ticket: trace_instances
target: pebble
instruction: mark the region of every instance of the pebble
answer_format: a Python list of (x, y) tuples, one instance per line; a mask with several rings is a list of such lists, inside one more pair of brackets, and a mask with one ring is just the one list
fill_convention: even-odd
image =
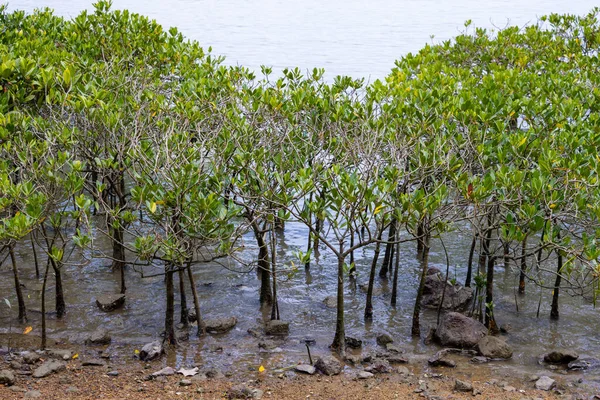
[(190, 386), (192, 385), (192, 381), (188, 379), (184, 379), (179, 382), (180, 387), (181, 386)]
[(111, 371), (110, 371), (106, 374), (109, 376), (110, 376), (114, 377), (119, 375), (119, 372), (115, 370)]
[(27, 391), (24, 396), (26, 398), (40, 398), (41, 396), (41, 392), (36, 390), (30, 390), (32, 391)]

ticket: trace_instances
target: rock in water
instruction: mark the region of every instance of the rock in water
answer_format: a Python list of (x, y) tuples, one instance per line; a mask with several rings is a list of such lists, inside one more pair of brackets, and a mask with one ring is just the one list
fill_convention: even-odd
[(143, 346), (139, 354), (140, 360), (145, 361), (150, 361), (155, 359), (162, 355), (164, 351), (161, 341), (154, 341)]
[(289, 322), (282, 321), (278, 320), (272, 320), (266, 323), (265, 330), (265, 334), (270, 335), (283, 336), (289, 334)]
[(48, 360), (35, 370), (32, 375), (35, 378), (43, 378), (49, 375), (66, 369), (66, 363), (62, 361), (54, 360)]
[(337, 306), (337, 300), (335, 296), (327, 296), (323, 301), (323, 302), (327, 308), (336, 308)]
[(567, 349), (562, 349), (560, 350), (555, 350), (549, 353), (548, 353), (543, 356), (544, 361), (549, 363), (556, 364), (567, 364), (578, 359), (579, 355), (575, 351)]
[(125, 294), (109, 294), (105, 295), (101, 295), (96, 298), (96, 304), (102, 311), (109, 312), (120, 308), (124, 305), (125, 301)]
[(347, 336), (346, 335), (345, 342), (346, 346), (353, 349), (357, 349), (362, 347), (362, 340)]
[(314, 375), (316, 373), (316, 369), (314, 366), (306, 364), (300, 364), (296, 366), (295, 367), (295, 371), (305, 373), (310, 375)]
[(480, 339), (487, 335), (487, 328), (480, 322), (456, 312), (449, 312), (444, 315), (436, 330), (435, 335), (436, 339), (444, 346), (448, 346), (462, 348), (472, 348), (476, 346)]
[(394, 340), (393, 339), (389, 334), (385, 333), (382, 333), (378, 335), (376, 339), (378, 345), (385, 346), (389, 343), (393, 343)]
[(206, 331), (210, 333), (224, 333), (232, 329), (237, 323), (237, 317), (224, 317), (222, 318), (208, 319), (204, 321), (205, 323)]
[(541, 390), (547, 391), (551, 390), (554, 386), (556, 381), (547, 376), (541, 376), (535, 383), (535, 385), (536, 389)]
[(3, 370), (1, 371), (0, 372), (0, 385), (5, 385), (10, 386), (14, 384), (15, 380), (14, 374), (9, 370)]
[(103, 345), (110, 344), (110, 343), (112, 339), (107, 330), (103, 328), (99, 328), (91, 334), (89, 338), (85, 341), (86, 345)]
[[(447, 281), (445, 283), (441, 274), (437, 273), (426, 277), (424, 290), (423, 293), (422, 305), (425, 307), (437, 309), (442, 301), (442, 296), (444, 299), (441, 309), (448, 310), (463, 310), (469, 303), (473, 296), (473, 289), (469, 287), (464, 287), (459, 284), (454, 285)], [(445, 294), (444, 291), (444, 285), (445, 287)]]
[(454, 390), (460, 392), (471, 392), (473, 391), (473, 387), (471, 383), (463, 381), (456, 379), (455, 381)]
[(328, 376), (337, 375), (341, 373), (342, 368), (341, 364), (338, 360), (331, 356), (326, 356), (324, 357), (320, 357), (314, 365), (317, 370)]
[(429, 365), (433, 366), (434, 367), (442, 366), (449, 367), (453, 368), (456, 367), (456, 363), (452, 360), (444, 358), (448, 353), (448, 352), (444, 350), (440, 350), (430, 358), (428, 360)]
[(496, 337), (490, 336), (484, 336), (477, 344), (477, 350), (481, 356), (492, 358), (496, 358), (507, 359), (512, 357), (513, 352), (510, 346), (503, 340)]

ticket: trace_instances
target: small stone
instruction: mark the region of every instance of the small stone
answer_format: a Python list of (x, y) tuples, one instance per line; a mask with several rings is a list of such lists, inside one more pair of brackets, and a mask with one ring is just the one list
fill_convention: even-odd
[(72, 387), (69, 387), (64, 391), (68, 394), (74, 394), (79, 392), (79, 389), (76, 387), (70, 386)]
[(119, 375), (119, 372), (115, 370), (111, 371), (110, 371), (106, 374), (109, 376), (114, 377)]
[(539, 390), (549, 391), (553, 388), (555, 384), (555, 380), (554, 380), (547, 376), (541, 376), (535, 383), (535, 388)]
[(378, 359), (374, 359), (376, 360), (373, 360), (372, 364), (365, 368), (365, 371), (373, 373), (387, 373), (391, 372), (391, 368), (389, 362), (386, 360)]
[(13, 385), (15, 381), (15, 377), (11, 370), (3, 370), (1, 371), (0, 372), (0, 384), (6, 385), (9, 386)]
[(310, 375), (314, 375), (316, 373), (316, 369), (314, 366), (307, 364), (300, 364), (294, 367), (295, 371), (305, 373)]
[(266, 324), (265, 329), (265, 333), (268, 335), (274, 335), (283, 336), (289, 334), (289, 322), (282, 321), (278, 320), (271, 320)]
[(404, 350), (398, 346), (392, 343), (387, 343), (385, 346), (387, 351), (388, 351), (391, 353), (399, 354), (404, 353)]
[(503, 390), (507, 392), (515, 392), (516, 390), (516, 388), (512, 386), (508, 385), (507, 385), (503, 387)]
[(112, 339), (107, 330), (103, 328), (99, 328), (90, 335), (88, 339), (86, 339), (85, 344), (88, 345), (105, 345), (110, 344)]
[(323, 302), (327, 308), (336, 308), (337, 306), (337, 300), (335, 296), (327, 296), (323, 301)]
[(64, 360), (70, 360), (73, 355), (73, 351), (69, 350), (57, 349), (52, 349), (47, 351), (47, 353), (50, 357), (63, 359)]
[(471, 392), (473, 391), (473, 387), (471, 383), (457, 379), (455, 381), (454, 390), (460, 392)]
[(228, 391), (228, 399), (260, 399), (263, 394), (262, 390), (250, 388), (244, 385), (238, 385), (231, 387)]
[(164, 353), (164, 350), (161, 341), (154, 341), (143, 346), (139, 354), (140, 360), (145, 361), (149, 361), (153, 360), (157, 358)]
[(84, 366), (105, 366), (106, 364), (103, 360), (99, 359), (90, 359), (82, 361), (81, 365)]
[(151, 375), (155, 377), (162, 376), (168, 376), (173, 375), (175, 374), (175, 370), (171, 367), (166, 367), (162, 369), (151, 374)]
[(575, 351), (567, 349), (561, 350), (555, 350), (544, 355), (543, 358), (545, 362), (555, 364), (567, 364), (578, 359), (579, 355)]
[(24, 396), (26, 398), (39, 398), (42, 396), (40, 391), (34, 390), (29, 390), (31, 391), (27, 391)]
[(102, 311), (109, 312), (120, 308), (124, 305), (125, 301), (125, 294), (109, 294), (105, 295), (101, 295), (96, 298), (96, 304)]
[(237, 323), (237, 317), (224, 317), (222, 318), (208, 319), (204, 321), (205, 325), (206, 331), (210, 333), (223, 333), (227, 332), (233, 328)]
[(403, 366), (401, 366), (396, 369), (396, 372), (401, 375), (410, 375), (410, 372), (408, 368)]
[(317, 370), (328, 376), (337, 375), (341, 372), (342, 368), (341, 364), (338, 360), (331, 356), (326, 356), (324, 357), (320, 357), (314, 365)]
[(386, 333), (382, 333), (378, 335), (376, 339), (377, 343), (378, 344), (382, 346), (386, 346), (387, 344), (392, 343), (394, 342), (393, 338), (388, 334)]
[(45, 362), (34, 371), (32, 376), (35, 378), (43, 378), (49, 375), (66, 369), (66, 363), (61, 361), (53, 360), (49, 360)]
[(30, 364), (34, 364), (40, 360), (40, 355), (35, 352), (28, 352), (23, 355), (23, 359), (25, 363)]
[(494, 358), (507, 359), (512, 357), (513, 351), (509, 345), (505, 341), (493, 336), (484, 336), (476, 345), (477, 350), (481, 356), (490, 358)]
[(187, 379), (184, 379), (179, 382), (179, 385), (183, 387), (187, 386), (191, 386), (192, 385), (192, 381)]
[(475, 364), (480, 364), (489, 362), (489, 358), (482, 356), (476, 356), (472, 358), (471, 359), (470, 361)]
[(347, 336), (346, 335), (345, 342), (346, 346), (353, 349), (357, 349), (362, 347), (362, 340)]
[(357, 375), (357, 378), (360, 379), (368, 379), (374, 377), (374, 374), (366, 371), (359, 371)]

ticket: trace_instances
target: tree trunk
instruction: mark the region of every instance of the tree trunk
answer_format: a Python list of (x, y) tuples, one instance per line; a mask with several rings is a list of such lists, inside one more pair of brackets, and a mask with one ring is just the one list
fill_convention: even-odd
[(35, 244), (34, 231), (32, 231), (30, 235), (30, 237), (32, 248), (32, 252), (34, 257), (34, 261), (36, 274), (36, 278), (39, 279), (40, 275), (39, 268), (39, 262), (37, 254), (36, 246)]
[(165, 322), (165, 341), (173, 346), (177, 343), (174, 329), (174, 287), (173, 278), (174, 272), (173, 270), (174, 266), (169, 264), (166, 268), (165, 282), (166, 284), (166, 299)]
[(202, 336), (205, 332), (205, 328), (201, 314), (200, 304), (195, 283), (195, 281), (191, 267), (191, 263), (188, 263), (187, 270), (188, 274), (188, 278), (190, 285), (192, 293), (196, 315), (197, 325), (198, 325), (197, 336)]
[(338, 257), (337, 279), (338, 277), (337, 286), (337, 300), (336, 329), (333, 344), (332, 342), (331, 348), (337, 351), (341, 355), (345, 355), (345, 333), (344, 310), (344, 258), (341, 254), (343, 254), (341, 247), (340, 249), (340, 255)]
[(62, 276), (61, 272), (62, 264), (59, 265), (53, 264), (53, 268), (55, 276), (55, 294), (56, 308), (57, 318), (62, 318), (66, 311), (66, 306), (64, 298), (64, 294), (62, 280)]
[(493, 287), (494, 273), (495, 257), (489, 256), (487, 264), (486, 284), (485, 317), (485, 326), (489, 329), (490, 333), (494, 334), (499, 331), (496, 323), (493, 308)]
[[(424, 240), (417, 240), (417, 259), (421, 259), (422, 260), (424, 249)], [(417, 236), (418, 238), (422, 238), (424, 234), (424, 225), (423, 227), (424, 222), (422, 221), (418, 223), (417, 230)]]
[(373, 258), (370, 271), (365, 309), (364, 318), (367, 320), (372, 320), (373, 316), (373, 310), (372, 299), (374, 283), (375, 276), (378, 259), (380, 253), (381, 245), (381, 241), (383, 233), (383, 229), (381, 229), (378, 235)]
[[(391, 297), (391, 306), (396, 306), (397, 296), (398, 273), (399, 269), (400, 257), (400, 247), (399, 242), (395, 246), (396, 250), (395, 263), (393, 275), (393, 285)], [(399, 240), (398, 230), (396, 232), (395, 241), (398, 242)]]
[(423, 250), (422, 255), (422, 271), (421, 275), (414, 308), (413, 313), (412, 325), (411, 332), (412, 336), (416, 337), (420, 337), (420, 315), (421, 303), (426, 279), (428, 271), (429, 245), (429, 237), (428, 235), (424, 237), (422, 235), (419, 240), (423, 242), (421, 245)]
[(185, 291), (184, 272), (182, 268), (179, 268), (178, 271), (179, 284), (180, 298), (180, 323), (183, 324), (184, 328), (189, 328), (189, 313), (187, 305), (187, 301)]
[(272, 303), (271, 281), (270, 274), (270, 265), (268, 253), (268, 247), (263, 233), (256, 222), (252, 222), (252, 226), (259, 249), (258, 260), (258, 272), (261, 280), (260, 295), (260, 304), (263, 305)]
[(13, 272), (15, 288), (17, 297), (18, 307), (18, 318), (21, 323), (27, 321), (27, 315), (26, 308), (20, 282), (16, 260), (14, 253), (14, 245), (9, 245), (9, 252), (11, 260)]
[(120, 293), (124, 295), (126, 291), (125, 274), (125, 248), (123, 242), (124, 230), (119, 220), (114, 222), (119, 225), (116, 227), (112, 226), (112, 256), (113, 260), (112, 264), (112, 268), (120, 270)]
[[(557, 270), (554, 287), (551, 308), (551, 313), (550, 315), (551, 319), (555, 320), (559, 319), (559, 294), (562, 277), (563, 258), (562, 254), (560, 250), (556, 250), (557, 254)], [(557, 237), (560, 242), (560, 231)]]
[[(350, 253), (350, 263), (349, 278), (351, 282), (356, 283), (356, 269), (354, 256), (354, 252), (353, 249)], [(350, 240), (350, 248), (354, 247), (355, 239), (355, 233), (353, 229), (351, 227), (350, 231), (351, 235)]]
[(526, 260), (527, 240), (527, 236), (523, 239), (522, 243), (522, 247), (520, 265), (520, 269), (519, 286), (518, 293), (520, 294), (524, 294), (525, 292), (525, 275), (527, 267)]
[(277, 292), (277, 285), (276, 262), (276, 240), (275, 231), (271, 229), (271, 262), (273, 282), (273, 300), (271, 310), (271, 320), (279, 320), (280, 318), (278, 305)]
[(46, 309), (45, 298), (48, 274), (50, 265), (49, 260), (46, 265), (43, 281), (42, 287), (41, 300), (41, 319), (42, 317), (41, 323), (42, 327), (41, 338), (41, 350), (45, 350), (47, 346), (46, 322)]
[(478, 236), (477, 232), (473, 237), (470, 249), (468, 261), (468, 265), (467, 274), (465, 282), (465, 287), (471, 287), (472, 275), (472, 269), (474, 254), (475, 249)]
[(380, 277), (383, 278), (387, 277), (387, 276), (393, 255), (394, 249), (394, 244), (389, 242), (393, 242), (396, 235), (397, 221), (393, 220), (390, 225), (388, 236), (388, 242), (386, 245), (383, 262), (379, 274)]

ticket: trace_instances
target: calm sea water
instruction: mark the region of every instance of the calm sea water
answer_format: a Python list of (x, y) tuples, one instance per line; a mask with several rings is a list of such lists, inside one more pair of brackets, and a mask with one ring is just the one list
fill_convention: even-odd
[[(113, 7), (138, 12), (155, 19), (166, 27), (177, 26), (187, 37), (198, 40), (205, 47), (211, 46), (216, 54), (225, 55), (227, 63), (244, 65), (260, 72), (260, 65), (272, 66), (276, 72), (287, 67), (299, 67), (304, 70), (319, 67), (326, 68), (327, 76), (344, 75), (374, 79), (384, 77), (393, 66), (394, 61), (403, 55), (420, 49), (425, 43), (450, 39), (464, 30), (464, 21), (471, 19), (474, 25), (489, 28), (536, 23), (538, 17), (552, 12), (582, 14), (599, 5), (597, 0), (444, 0), (373, 0), (369, 1), (351, 0), (256, 0), (114, 0)], [(29, 11), (41, 7), (50, 7), (62, 16), (76, 16), (82, 9), (92, 9), (92, 0), (10, 0), (9, 9), (23, 9)]]

